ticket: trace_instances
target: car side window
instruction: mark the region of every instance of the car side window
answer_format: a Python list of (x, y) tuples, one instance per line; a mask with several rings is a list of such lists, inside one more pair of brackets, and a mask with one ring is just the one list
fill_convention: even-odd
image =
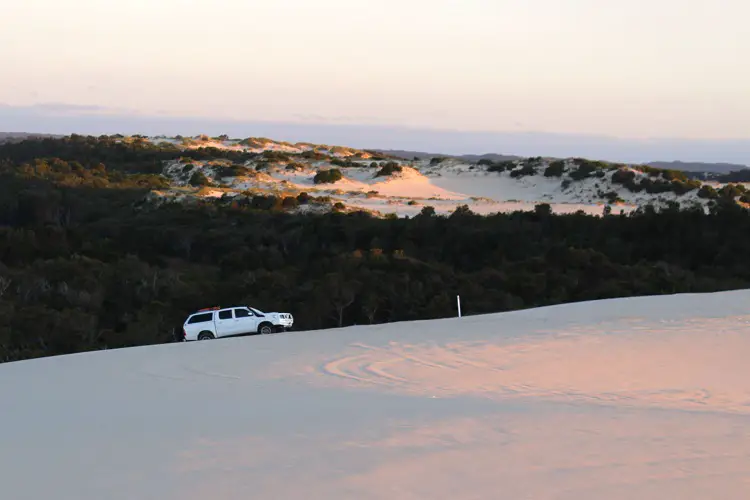
[(212, 313), (208, 313), (204, 314), (199, 314), (192, 316), (188, 322), (188, 324), (192, 324), (206, 322), (211, 321), (213, 317)]
[(219, 319), (222, 320), (232, 319), (232, 310), (230, 309), (228, 310), (223, 310), (219, 312)]
[(235, 317), (238, 318), (245, 318), (250, 317), (253, 315), (246, 309), (235, 309)]

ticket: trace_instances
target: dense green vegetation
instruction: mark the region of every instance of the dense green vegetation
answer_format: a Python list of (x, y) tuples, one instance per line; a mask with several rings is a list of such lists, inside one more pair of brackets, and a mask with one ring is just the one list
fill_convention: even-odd
[(187, 153), (135, 143), (123, 146), (109, 138), (77, 138), (0, 146), (0, 361), (172, 341), (188, 313), (205, 306), (247, 304), (266, 310), (289, 311), (295, 315), (297, 330), (455, 316), (455, 294), (461, 294), (464, 314), (477, 314), (574, 301), (635, 295), (724, 290), (749, 286), (750, 217), (747, 211), (718, 194), (711, 212), (645, 209), (629, 216), (552, 215), (548, 206), (539, 205), (536, 212), (479, 217), (463, 206), (447, 217), (437, 216), (429, 206), (411, 219), (380, 219), (361, 214), (290, 215), (285, 209), (311, 201), (308, 196), (281, 198), (258, 196), (240, 201), (201, 201), (188, 205), (173, 203), (155, 205), (144, 202), (149, 191), (165, 187), (154, 165)]

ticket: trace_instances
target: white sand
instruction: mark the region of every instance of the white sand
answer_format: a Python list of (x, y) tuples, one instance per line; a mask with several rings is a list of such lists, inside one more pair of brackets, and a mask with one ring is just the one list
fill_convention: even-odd
[(750, 491), (750, 291), (637, 298), (558, 306), (503, 314), (168, 345), (83, 354), (0, 365), (0, 400), (3, 406), (0, 434), (0, 478), (5, 499), (39, 500), (159, 499), (180, 500), (271, 498), (350, 499), (499, 499), (580, 500), (747, 499)]
[[(602, 214), (606, 202), (590, 195), (573, 195), (560, 192), (558, 179), (555, 190), (555, 181), (539, 177), (518, 179), (491, 173), (487, 174), (471, 172), (466, 164), (466, 170), (437, 175), (421, 172), (417, 169), (405, 166), (403, 172), (386, 177), (376, 177), (377, 169), (367, 168), (342, 168), (343, 180), (329, 184), (314, 184), (313, 180), (316, 170), (290, 171), (275, 168), (252, 180), (243, 179), (231, 184), (234, 189), (241, 191), (253, 187), (272, 191), (278, 189), (305, 191), (316, 196), (331, 195), (334, 201), (340, 201), (351, 207), (365, 209), (382, 213), (394, 213), (399, 216), (416, 215), (426, 206), (432, 206), (439, 214), (449, 214), (459, 206), (466, 205), (473, 211), (480, 214), (533, 210), (537, 203), (549, 203), (555, 213), (572, 213), (579, 210), (596, 215)], [(613, 206), (615, 214), (621, 209), (628, 213), (636, 207), (631, 205)], [(369, 192), (376, 192), (376, 197), (364, 197)]]

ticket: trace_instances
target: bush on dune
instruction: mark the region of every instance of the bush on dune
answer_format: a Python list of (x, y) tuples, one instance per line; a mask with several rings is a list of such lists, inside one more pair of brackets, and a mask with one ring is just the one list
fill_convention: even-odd
[(340, 170), (333, 168), (331, 169), (324, 169), (317, 172), (313, 178), (313, 182), (316, 184), (334, 183), (344, 178)]
[(395, 173), (401, 172), (403, 171), (403, 167), (394, 162), (389, 162), (384, 164), (382, 168), (375, 174), (375, 177), (389, 176)]

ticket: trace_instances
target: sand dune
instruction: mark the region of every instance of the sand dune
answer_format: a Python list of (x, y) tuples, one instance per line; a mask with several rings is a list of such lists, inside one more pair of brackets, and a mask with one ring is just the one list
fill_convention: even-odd
[(637, 298), (565, 305), (502, 314), (158, 346), (65, 356), (0, 365), (0, 399), (3, 403), (3, 426), (0, 430), (0, 478), (8, 498), (77, 500), (110, 499), (238, 500), (249, 498), (380, 499), (539, 499), (543, 500), (704, 498), (745, 499), (750, 493), (750, 367), (749, 291)]
[[(629, 213), (649, 203), (661, 208), (678, 202), (683, 207), (702, 206), (705, 211), (710, 199), (699, 197), (697, 188), (693, 185), (690, 190), (678, 194), (671, 188), (665, 190), (666, 181), (634, 166), (609, 166), (629, 172), (635, 179), (661, 183), (660, 192), (643, 189), (633, 191), (613, 179), (611, 170), (606, 170), (598, 164), (586, 168), (599, 169), (596, 174), (573, 175), (579, 168), (578, 159), (567, 159), (561, 163), (563, 171), (548, 177), (546, 171), (551, 159), (535, 160), (527, 165), (522, 161), (503, 167), (472, 164), (458, 158), (449, 158), (435, 164), (428, 160), (378, 159), (373, 166), (371, 153), (344, 147), (285, 143), (259, 138), (243, 140), (219, 140), (204, 137), (189, 139), (186, 146), (173, 139), (167, 140), (187, 149), (206, 147), (256, 153), (273, 152), (293, 155), (288, 157), (273, 155), (263, 160), (247, 160), (243, 166), (251, 169), (260, 168), (263, 175), (232, 177), (217, 176), (216, 162), (231, 165), (227, 159), (208, 162), (192, 160), (189, 168), (179, 160), (168, 162), (163, 172), (176, 186), (185, 187), (193, 172), (200, 171), (226, 188), (231, 196), (248, 189), (287, 196), (304, 191), (330, 197), (331, 204), (342, 203), (351, 210), (366, 210), (378, 215), (415, 216), (428, 205), (439, 214), (450, 214), (462, 205), (481, 215), (534, 210), (538, 204), (547, 203), (553, 212), (562, 214), (581, 211), (593, 215), (602, 215), (606, 205), (615, 213)], [(314, 184), (314, 176), (320, 169), (339, 168), (344, 177), (336, 183)], [(387, 163), (397, 163), (403, 170), (388, 176), (376, 176), (377, 171)], [(294, 156), (314, 149), (317, 156)], [(340, 158), (348, 158), (342, 165)], [(521, 172), (528, 167), (532, 172)]]

